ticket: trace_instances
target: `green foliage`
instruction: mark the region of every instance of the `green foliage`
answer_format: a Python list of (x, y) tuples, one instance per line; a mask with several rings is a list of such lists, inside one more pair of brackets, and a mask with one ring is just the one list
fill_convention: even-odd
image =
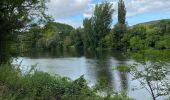
[(43, 25), (46, 25), (44, 26), (32, 25), (28, 32), (24, 34), (20, 35), (18, 35), (18, 39), (20, 44), (15, 43), (13, 47), (14, 49), (12, 50), (17, 50), (18, 46), (21, 50), (21, 51), (25, 51), (24, 48), (28, 48), (32, 49), (35, 48), (39, 48), (45, 50), (55, 50), (62, 49), (60, 50), (73, 49), (80, 49), (84, 48), (84, 50), (89, 50), (89, 49), (93, 50), (108, 49), (114, 49), (124, 51), (137, 51), (151, 49), (163, 50), (168, 49), (170, 48), (170, 38), (169, 34), (170, 24), (169, 20), (163, 20), (154, 22), (146, 23), (135, 25), (131, 27), (128, 27), (126, 23), (126, 10), (125, 5), (123, 0), (119, 0), (118, 5), (118, 23), (111, 29), (113, 9), (112, 8), (112, 4), (105, 2), (96, 5), (93, 16), (90, 18), (86, 18), (83, 20), (83, 24), (84, 28), (79, 28), (75, 29), (71, 26), (70, 25), (53, 22), (51, 21)]
[[(170, 49), (170, 20), (163, 20), (146, 23), (135, 25), (131, 27), (127, 27), (126, 22), (126, 10), (125, 5), (123, 0), (119, 0), (118, 5), (118, 23), (111, 29), (113, 9), (112, 8), (112, 4), (105, 2), (96, 5), (93, 16), (90, 18), (85, 18), (83, 22), (84, 28), (79, 28), (75, 29), (70, 25), (53, 22), (50, 20), (48, 16), (44, 14), (46, 0), (29, 0), (31, 1), (23, 0), (12, 0), (14, 1), (6, 0), (1, 0), (0, 3), (2, 5), (0, 8), (0, 15), (2, 15), (0, 18), (0, 35), (1, 39), (0, 41), (1, 45), (0, 50), (0, 63), (4, 62), (9, 61), (10, 57), (11, 57), (11, 53), (16, 52), (20, 52), (27, 51), (32, 49), (55, 50), (59, 49), (64, 50), (71, 48), (81, 49), (84, 48), (85, 50), (90, 49), (95, 50), (99, 50), (103, 48), (106, 49), (112, 49), (128, 51), (137, 51), (147, 49), (154, 49), (161, 50)], [(47, 21), (47, 23), (43, 23)]]
[[(8, 63), (11, 55), (11, 45), (14, 40), (16, 33), (18, 33), (22, 32), (22, 31), (27, 29), (31, 23), (39, 22), (43, 22), (45, 17), (48, 17), (44, 14), (45, 8), (45, 4), (46, 0), (1, 0), (0, 3), (0, 38), (1, 36), (0, 43), (0, 63), (6, 63), (8, 60)], [(36, 18), (36, 20), (33, 19)]]
[(131, 39), (131, 35), (127, 29), (126, 31), (123, 35), (123, 37), (122, 37), (120, 42), (122, 43), (122, 48), (121, 46), (122, 50), (127, 51), (131, 48), (129, 48), (130, 46), (130, 41), (129, 40)]
[(29, 32), (27, 32), (23, 35), (19, 35), (18, 39), (19, 37), (18, 41), (19, 39), (20, 42), (21, 51), (23, 51), (24, 48), (37, 48), (38, 43), (37, 45), (39, 39), (41, 38), (43, 34), (42, 31), (43, 29), (39, 26), (37, 24), (33, 24), (29, 30)]
[(115, 44), (114, 49), (118, 50), (122, 50), (124, 45), (122, 41), (122, 39), (124, 35), (125, 34), (127, 29), (126, 24), (123, 24), (120, 23), (116, 24), (112, 31), (114, 35), (114, 36), (113, 40)]
[(125, 24), (126, 18), (126, 10), (125, 5), (123, 0), (119, 0), (118, 5), (118, 23), (121, 24)]
[(70, 79), (63, 77), (63, 78), (59, 76), (52, 76), (46, 73), (34, 70), (32, 74), (28, 73), (29, 74), (21, 74), (20, 70), (12, 67), (14, 67), (15, 66), (5, 65), (1, 65), (0, 68), (0, 85), (8, 87), (8, 91), (7, 92), (3, 97), (3, 98), (16, 100), (20, 99), (25, 100), (30, 99), (35, 100), (57, 100), (55, 99), (62, 100), (66, 100), (69, 98), (72, 100), (80, 100), (88, 98), (96, 97), (97, 98), (98, 96), (94, 94), (92, 90), (88, 87), (86, 82), (83, 76), (78, 79), (74, 81), (71, 81)]
[[(61, 49), (66, 46), (64, 43), (68, 42), (69, 38), (70, 40), (70, 33), (73, 29), (73, 27), (69, 25), (58, 23), (53, 22), (49, 22), (43, 27), (44, 29), (42, 30), (44, 30), (42, 38), (39, 39), (39, 47), (40, 47), (46, 50), (46, 49), (50, 50)], [(63, 40), (67, 40), (66, 42)]]
[[(142, 25), (137, 25), (130, 29), (129, 29), (127, 34), (128, 34), (130, 35), (125, 35), (124, 33), (124, 37), (122, 39), (123, 41), (125, 36), (126, 42), (125, 41), (126, 45), (127, 46), (125, 50), (128, 49), (132, 50), (133, 51), (142, 50), (153, 49), (162, 50), (169, 49), (170, 44), (169, 39), (170, 41), (169, 36), (169, 34), (165, 32), (164, 34), (160, 34), (160, 31), (158, 29), (160, 28), (159, 25), (155, 26), (157, 25), (151, 26), (153, 25), (148, 25), (140, 24)], [(166, 22), (162, 23), (165, 24), (165, 23)], [(167, 23), (166, 25), (168, 25)]]
[(103, 48), (104, 44), (103, 43), (103, 37), (104, 37), (109, 33), (111, 29), (110, 30), (112, 19), (112, 12), (113, 14), (112, 4), (111, 4), (107, 2), (104, 2), (100, 4), (97, 4), (94, 11), (94, 15), (89, 19), (85, 19), (84, 22), (85, 35), (87, 39), (84, 40), (86, 40), (85, 42), (86, 46), (88, 44), (91, 46), (88, 48)]
[(92, 22), (93, 28), (95, 30), (93, 30), (96, 42), (95, 41), (96, 47), (100, 47), (102, 48), (103, 46), (102, 39), (105, 35), (109, 33), (111, 29), (110, 28), (112, 20), (112, 12), (113, 14), (112, 4), (111, 4), (107, 2), (103, 2), (105, 3), (97, 4), (95, 8), (94, 15), (92, 18)]
[(83, 38), (84, 36), (84, 42), (83, 40), (84, 44), (84, 47), (85, 49), (92, 48), (90, 49), (95, 48), (94, 42), (95, 36), (93, 32), (92, 23), (92, 18), (88, 19), (89, 18), (85, 18), (83, 21), (84, 31)]
[[(161, 62), (145, 62), (145, 61), (141, 64), (143, 65), (137, 64), (135, 64), (131, 67), (133, 68), (130, 73), (134, 76), (134, 80), (138, 80), (140, 83), (142, 87), (143, 88), (144, 88), (149, 92), (152, 97), (153, 100), (156, 100), (157, 97), (169, 95), (169, 88), (170, 84), (169, 81), (168, 76), (170, 73), (169, 65), (167, 63)], [(142, 68), (139, 68), (139, 66), (142, 66)]]
[(73, 27), (69, 25), (65, 24), (58, 23), (52, 22), (51, 21), (47, 23), (46, 22), (45, 26), (40, 26), (42, 27), (35, 25), (31, 26), (31, 27), (28, 32), (27, 32), (24, 34), (18, 35), (20, 45), (19, 46), (21, 49), (21, 51), (26, 51), (21, 48), (27, 48), (31, 49), (38, 48), (45, 50), (54, 50), (59, 49), (66, 48), (72, 45), (71, 32), (73, 29)]
[(131, 69), (130, 66), (126, 65), (120, 65), (116, 67), (116, 70), (119, 70), (121, 72), (130, 72)]
[(133, 99), (128, 97), (126, 92), (125, 91), (121, 92), (118, 92), (114, 91), (112, 86), (108, 84), (107, 78), (106, 77), (102, 77), (101, 79), (100, 77), (100, 81), (99, 79), (96, 85), (95, 84), (94, 90), (95, 92), (103, 96), (104, 98), (101, 100), (133, 100)]
[(114, 39), (115, 37), (113, 36), (115, 36), (113, 32), (111, 32), (103, 38), (103, 43), (105, 48), (111, 48), (111, 49), (115, 47), (115, 43)]
[[(6, 87), (6, 91), (0, 98), (4, 99), (21, 100), (57, 100), (84, 100), (113, 100), (113, 98), (116, 100), (125, 100), (122, 98), (129, 98), (126, 100), (131, 100), (127, 95), (120, 93), (110, 93), (110, 96), (100, 96), (97, 91), (104, 91), (106, 90), (95, 89), (88, 87), (87, 83), (83, 76), (73, 81), (68, 78), (64, 77), (57, 76), (53, 76), (47, 73), (38, 71), (35, 68), (35, 66), (32, 67), (31, 70), (24, 73), (18, 68), (21, 66), (15, 67), (16, 66), (5, 64), (7, 65), (0, 65), (0, 88), (1, 90), (1, 86)], [(111, 89), (112, 88), (106, 87), (103, 88)]]
[(128, 72), (131, 76), (132, 74), (133, 80), (138, 80), (140, 84), (140, 87), (135, 88), (137, 89), (141, 89), (143, 88), (147, 90), (152, 97), (153, 100), (157, 100), (155, 99), (162, 96), (169, 96), (170, 89), (169, 91), (170, 84), (169, 79), (170, 72), (169, 63), (167, 63), (163, 61), (147, 61), (150, 59), (139, 56), (140, 54), (139, 55), (135, 57), (139, 57), (140, 59), (139, 63), (136, 63), (132, 65), (121, 65), (116, 67), (116, 70), (118, 70), (122, 72)]
[(113, 93), (114, 92), (112, 86), (109, 85), (108, 80), (106, 77), (101, 77), (98, 81), (94, 88), (95, 90), (96, 91), (102, 94), (103, 92), (103, 95), (106, 95), (106, 97), (111, 97), (111, 96)]
[(126, 22), (126, 10), (125, 5), (123, 0), (119, 0), (118, 3), (118, 22), (114, 27), (112, 31), (112, 32), (114, 35), (113, 41), (114, 43), (114, 47), (111, 47), (117, 50), (123, 50), (125, 48), (126, 50), (126, 47), (127, 43), (125, 43), (126, 41), (124, 37), (124, 33), (125, 34), (127, 30), (126, 24), (125, 20)]
[(136, 63), (132, 65), (121, 65), (116, 67), (116, 70), (118, 70), (122, 72), (129, 72), (130, 76), (131, 74), (133, 78), (133, 80), (138, 80), (141, 85), (141, 87), (137, 87), (136, 89), (138, 89), (145, 88), (149, 93), (152, 97), (153, 100), (157, 100), (155, 99), (162, 96), (169, 96), (169, 91), (170, 93), (169, 86), (170, 88), (169, 75), (170, 75), (169, 54), (170, 53), (169, 50), (160, 51), (158, 50), (148, 49), (146, 50), (141, 50), (138, 52), (133, 53), (132, 58), (136, 60)]
[(156, 48), (161, 50), (162, 49), (170, 49), (170, 36), (168, 35), (164, 35), (166, 36), (163, 36), (160, 40), (156, 42)]
[(112, 99), (105, 99), (108, 100), (135, 100), (133, 99), (128, 97), (126, 92), (121, 92), (123, 93), (116, 93)]
[(83, 35), (82, 37), (83, 33), (83, 30), (81, 28), (77, 28), (79, 29), (72, 30), (70, 34), (71, 36), (72, 41), (73, 39), (73, 43), (76, 49), (80, 49), (84, 47), (83, 40)]
[(45, 26), (41, 27), (41, 32), (37, 30), (33, 27), (32, 26), (28, 33), (28, 34), (21, 36), (24, 37), (19, 40), (26, 40), (24, 43), (24, 41), (20, 44), (24, 44), (21, 46), (25, 46), (29, 48), (40, 48), (46, 50), (68, 49), (69, 48), (74, 47), (77, 49), (85, 48), (86, 49), (93, 49), (104, 47), (104, 37), (110, 32), (110, 28), (112, 20), (112, 15), (113, 11), (111, 3), (105, 2), (104, 3), (96, 5), (93, 17), (89, 19), (85, 19), (83, 23), (84, 25), (84, 29), (79, 28), (75, 29), (72, 28), (72, 26), (64, 24), (52, 22), (48, 22)]
[(170, 60), (170, 51), (168, 50), (161, 50), (163, 51), (151, 49), (146, 49), (148, 50), (143, 50), (136, 52), (134, 52), (130, 53), (131, 57), (137, 61), (137, 62), (146, 61), (158, 62), (159, 61), (169, 62)]
[(144, 42), (138, 37), (132, 37), (130, 40), (130, 48), (133, 50), (144, 50), (144, 44), (143, 46)]

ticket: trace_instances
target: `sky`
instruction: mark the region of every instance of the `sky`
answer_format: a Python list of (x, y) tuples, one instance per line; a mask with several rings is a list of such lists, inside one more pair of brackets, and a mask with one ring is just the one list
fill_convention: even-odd
[[(47, 3), (47, 9), (48, 7), (47, 14), (49, 14), (53, 18), (55, 22), (58, 22), (67, 24), (71, 25), (76, 28), (77, 27), (82, 27), (83, 19), (86, 18), (90, 18), (93, 14), (94, 8), (97, 3), (101, 3), (102, 2), (107, 1), (113, 4), (113, 8), (115, 11), (113, 14), (113, 25), (117, 23), (117, 4), (118, 0), (49, 0), (51, 1)], [(127, 12), (126, 17), (126, 21), (130, 27), (131, 26), (139, 23), (151, 21), (153, 20), (166, 19), (170, 18), (170, 0), (124, 0)]]

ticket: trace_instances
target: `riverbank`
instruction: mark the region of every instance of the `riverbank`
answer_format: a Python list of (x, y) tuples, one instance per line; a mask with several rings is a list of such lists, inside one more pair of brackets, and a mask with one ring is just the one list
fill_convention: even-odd
[(102, 96), (96, 95), (99, 91), (95, 89), (88, 87), (87, 84), (86, 80), (82, 76), (79, 78), (73, 81), (66, 77), (54, 76), (51, 75), (47, 73), (39, 71), (37, 71), (33, 68), (36, 66), (32, 66), (31, 70), (23, 74), (19, 68), (20, 67), (15, 67), (11, 65), (0, 65), (0, 97), (2, 100), (6, 99), (19, 100), (17, 99), (36, 100), (69, 100), (96, 100), (124, 100), (124, 98), (128, 98), (125, 100), (132, 100), (124, 94), (116, 93), (109, 94), (106, 96)]

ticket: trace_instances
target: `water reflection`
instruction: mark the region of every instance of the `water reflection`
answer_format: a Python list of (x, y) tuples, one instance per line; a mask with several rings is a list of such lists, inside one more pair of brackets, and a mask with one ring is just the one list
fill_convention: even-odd
[[(120, 91), (124, 91), (128, 90), (128, 73), (126, 72), (122, 72), (118, 70), (116, 70), (114, 74), (114, 77), (116, 81), (119, 81), (116, 87), (118, 88), (116, 89)], [(114, 65), (114, 67), (121, 65), (123, 65), (127, 64), (128, 58), (121, 53), (121, 52), (116, 51), (112, 53), (112, 58), (113, 56), (112, 61), (118, 61), (116, 62), (112, 62), (112, 65)]]
[(128, 88), (128, 82), (127, 78), (128, 80), (127, 76), (127, 72), (119, 72), (119, 74), (121, 82), (121, 89), (123, 90), (127, 90)]
[(127, 90), (128, 88), (128, 74), (125, 72), (115, 71), (114, 72), (113, 67), (123, 64), (126, 64), (128, 58), (123, 55), (119, 52), (105, 51), (87, 51), (83, 53), (82, 51), (77, 52), (79, 51), (67, 50), (69, 51), (44, 52), (38, 51), (37, 51), (26, 53), (22, 53), (18, 55), (22, 60), (23, 58), (23, 64), (28, 65), (26, 66), (32, 65), (38, 63), (38, 69), (47, 72), (54, 74), (58, 74), (64, 76), (71, 77), (69, 78), (75, 79), (84, 74), (85, 78), (89, 81), (89, 85), (94, 85), (97, 83), (104, 85), (103, 87), (108, 87), (114, 90), (120, 91), (123, 90)]
[(16, 55), (16, 57), (20, 56), (18, 57), (24, 57), (35, 58), (33, 59), (37, 58), (35, 59), (40, 58), (60, 58), (75, 57), (82, 57), (84, 55), (83, 51), (79, 50), (79, 51), (72, 50), (68, 50), (64, 51), (63, 50), (53, 51), (49, 52), (49, 51), (34, 50), (30, 51), (29, 51), (25, 53), (23, 52)]
[[(104, 87), (109, 87), (113, 89), (114, 90), (127, 90), (128, 88), (128, 74), (127, 72), (123, 72), (117, 71), (116, 74), (117, 74), (116, 76), (113, 70), (113, 67), (116, 66), (124, 64), (126, 64), (126, 62), (127, 58), (123, 56), (120, 52), (116, 52), (102, 51), (95, 52), (97, 51), (94, 52), (87, 52), (85, 53), (86, 58), (90, 58), (90, 60), (87, 60), (87, 64), (89, 64), (87, 67), (88, 72), (86, 73), (92, 73), (94, 74), (89, 77), (93, 76), (94, 78), (95, 76), (95, 83), (103, 81), (105, 83), (101, 83), (107, 86)], [(89, 67), (88, 66), (93, 66), (93, 68)], [(116, 86), (117, 88), (117, 89), (115, 88)]]
[(87, 62), (87, 75), (91, 75), (87, 77), (95, 77), (95, 79), (93, 78), (95, 80), (90, 80), (96, 83), (99, 82), (103, 81), (103, 83), (101, 84), (106, 85), (103, 87), (108, 87), (113, 88), (114, 86), (113, 82), (113, 78), (111, 66), (109, 60), (109, 56), (108, 58), (107, 53), (104, 53), (103, 51), (100, 51), (96, 52), (92, 52), (94, 53), (90, 52), (91, 53), (86, 52), (86, 58), (88, 58), (86, 64)]

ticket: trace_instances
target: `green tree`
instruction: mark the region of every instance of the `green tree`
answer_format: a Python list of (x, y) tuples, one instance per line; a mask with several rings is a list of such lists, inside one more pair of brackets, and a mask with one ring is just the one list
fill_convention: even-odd
[(114, 11), (112, 7), (112, 4), (107, 2), (103, 2), (105, 3), (97, 4), (95, 8), (93, 17), (92, 18), (93, 31), (95, 39), (94, 40), (96, 41), (94, 41), (96, 49), (98, 47), (102, 48), (103, 47), (102, 38), (106, 36), (110, 31), (111, 29), (112, 17), (113, 11)]
[(82, 40), (83, 36), (82, 38), (83, 30), (81, 28), (77, 28), (77, 29), (71, 31), (71, 33), (70, 33), (73, 41), (73, 45), (74, 45), (76, 49), (82, 49), (84, 47), (83, 44), (83, 38)]
[(64, 49), (67, 49), (72, 46), (73, 42), (73, 39), (72, 41), (71, 36), (67, 36), (64, 38), (64, 42), (63, 45)]
[(90, 18), (91, 19), (85, 18), (83, 21), (84, 30), (83, 37), (84, 37), (83, 40), (84, 45), (84, 49), (93, 48), (94, 48), (94, 37), (95, 39), (92, 26), (92, 19)]
[(125, 5), (123, 0), (119, 0), (118, 5), (118, 23), (121, 24), (125, 24), (126, 18), (126, 10)]
[(112, 4), (107, 2), (102, 2), (104, 3), (98, 4), (96, 5), (93, 16), (91, 17), (93, 18), (87, 19), (87, 18), (83, 21), (84, 29), (84, 34), (85, 38), (86, 38), (84, 42), (85, 46), (86, 49), (86, 47), (89, 48), (103, 48), (104, 44), (103, 45), (103, 40), (106, 35), (109, 34), (110, 30), (111, 30), (112, 16), (114, 9), (113, 11)]
[(37, 48), (38, 43), (37, 45), (39, 39), (41, 38), (43, 33), (42, 32), (43, 29), (39, 26), (37, 24), (33, 24), (35, 25), (32, 25), (29, 31), (29, 32), (26, 33), (25, 42), (27, 45), (26, 49), (27, 48), (31, 48), (29, 49), (36, 48)]
[(146, 39), (145, 43), (147, 47), (155, 48), (156, 41), (159, 41), (159, 36), (157, 34), (155, 29), (151, 28), (150, 28), (146, 30), (146, 37), (145, 41)]
[(120, 50), (124, 49), (123, 48), (123, 42), (122, 44), (121, 40), (123, 37), (124, 33), (125, 33), (127, 28), (126, 27), (126, 10), (125, 5), (123, 0), (119, 0), (118, 5), (118, 22), (115, 26), (113, 30), (113, 31), (115, 35), (114, 38), (115, 36), (114, 40), (115, 44), (115, 49)]
[[(0, 38), (1, 36), (0, 43), (0, 63), (4, 63), (8, 61), (9, 61), (10, 55), (10, 45), (12, 40), (14, 40), (13, 36), (17, 33), (23, 31), (24, 29), (25, 31), (28, 26), (30, 22), (36, 22), (41, 20), (38, 20), (46, 17), (44, 13), (45, 8), (45, 4), (46, 0), (1, 0), (0, 3)], [(35, 19), (37, 20), (32, 20)]]
[(138, 37), (132, 37), (130, 40), (130, 49), (135, 51), (140, 50), (144, 50), (145, 45), (144, 47), (144, 41), (142, 40)]
[(167, 26), (164, 20), (160, 22), (159, 29), (159, 33), (162, 37), (166, 32), (166, 28)]
[[(152, 97), (153, 100), (156, 100), (158, 97), (163, 96), (167, 96), (169, 95), (170, 87), (170, 83), (168, 77), (170, 71), (169, 66), (167, 63), (163, 62), (153, 62), (141, 61), (143, 62), (140, 64), (135, 64), (132, 66), (131, 66), (132, 68), (130, 74), (131, 72), (131, 74), (134, 78), (134, 79), (139, 81), (142, 87), (143, 88), (144, 88), (149, 92)], [(138, 68), (138, 66), (142, 66), (140, 65), (142, 64), (143, 68)]]
[(166, 35), (164, 37), (160, 37), (162, 38), (158, 41), (156, 41), (156, 48), (161, 50), (164, 49), (170, 49), (170, 36)]
[(115, 44), (114, 49), (118, 50), (122, 50), (123, 48), (123, 43), (121, 41), (126, 31), (126, 29), (127, 29), (125, 24), (118, 24), (120, 23), (116, 24), (112, 31), (114, 35), (113, 42), (114, 40)]
[[(38, 40), (37, 47), (41, 48), (45, 50), (51, 50), (62, 49), (66, 47), (67, 45), (70, 45), (71, 41), (70, 40), (70, 33), (73, 29), (73, 27), (69, 25), (60, 23), (58, 23), (50, 21), (50, 22), (47, 23), (42, 29), (43, 33), (42, 31), (42, 37)], [(68, 42), (69, 40), (70, 42), (69, 44), (68, 43)]]
[(122, 46), (122, 50), (129, 50), (130, 48), (129, 49), (130, 45), (130, 41), (129, 40), (131, 39), (131, 35), (129, 31), (127, 30), (123, 35), (123, 37), (121, 39)]
[(115, 41), (113, 41), (115, 37), (113, 36), (115, 36), (113, 32), (110, 32), (109, 34), (105, 36), (103, 40), (104, 46), (105, 48), (109, 48), (110, 49), (114, 48), (115, 44)]

